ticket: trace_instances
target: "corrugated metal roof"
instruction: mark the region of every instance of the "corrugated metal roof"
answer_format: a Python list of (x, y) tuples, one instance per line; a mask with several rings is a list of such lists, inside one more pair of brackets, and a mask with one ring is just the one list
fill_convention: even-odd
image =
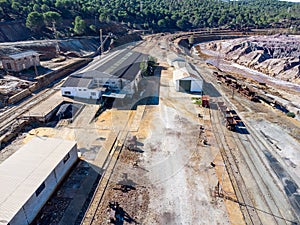
[(42, 183), (49, 175), (57, 165), (76, 144), (76, 142), (59, 139), (40, 137), (36, 137), (3, 162), (0, 166), (0, 224), (5, 223), (5, 221), (9, 222), (21, 208), (35, 192)]
[(175, 68), (178, 69), (186, 67), (186, 66), (188, 63), (184, 61), (176, 61), (173, 63)]
[(175, 60), (185, 61), (186, 60), (182, 57), (173, 52), (171, 52), (167, 54), (167, 59), (172, 61)]
[(15, 60), (30, 56), (34, 56), (33, 55), (35, 56), (40, 55), (36, 52), (31, 50), (30, 51), (20, 52), (22, 53), (17, 53), (9, 55), (8, 56), (8, 57), (13, 59)]
[(71, 76), (70, 77), (69, 76), (63, 84), (62, 87), (76, 87), (89, 88), (90, 84), (91, 84), (92, 80), (91, 78), (82, 78)]
[(91, 79), (96, 78), (109, 78), (114, 77), (113, 75), (103, 72), (96, 70), (90, 70), (85, 72), (84, 72), (71, 75), (70, 77), (83, 78), (87, 78)]
[(179, 67), (174, 70), (173, 75), (173, 79), (176, 80), (185, 78), (190, 77), (191, 77), (198, 80), (203, 80), (199, 73), (193, 68), (192, 68), (190, 64), (185, 62), (175, 62), (178, 63)]

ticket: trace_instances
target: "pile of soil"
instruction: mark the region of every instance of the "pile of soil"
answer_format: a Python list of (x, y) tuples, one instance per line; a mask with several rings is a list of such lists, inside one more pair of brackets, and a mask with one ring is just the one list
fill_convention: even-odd
[(207, 44), (207, 48), (219, 52), (224, 55), (227, 60), (235, 62), (239, 64), (264, 73), (268, 75), (282, 80), (300, 84), (300, 36), (294, 36), (282, 35), (265, 36), (252, 36), (254, 37), (236, 39), (218, 42), (211, 42)]

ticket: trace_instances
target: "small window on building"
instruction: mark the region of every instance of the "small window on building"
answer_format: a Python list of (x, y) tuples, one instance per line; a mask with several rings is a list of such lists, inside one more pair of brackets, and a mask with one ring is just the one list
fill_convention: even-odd
[(68, 153), (63, 159), (63, 163), (65, 164), (69, 159), (70, 158), (70, 154)]
[(105, 84), (109, 84), (108, 80), (106, 83), (105, 81)]
[(43, 182), (36, 191), (36, 193), (35, 191), (36, 196), (40, 196), (39, 195), (45, 188), (45, 183)]
[(82, 89), (79, 89), (77, 90), (82, 91)]
[(86, 91), (88, 89), (83, 89), (83, 91)]
[(115, 84), (117, 82), (112, 82), (112, 84)]
[(93, 96), (96, 96), (96, 92), (91, 92), (92, 97)]
[(72, 93), (69, 91), (65, 91), (64, 94), (66, 95), (70, 95)]
[(5, 64), (7, 65), (7, 69), (11, 70), (12, 68), (10, 63)]

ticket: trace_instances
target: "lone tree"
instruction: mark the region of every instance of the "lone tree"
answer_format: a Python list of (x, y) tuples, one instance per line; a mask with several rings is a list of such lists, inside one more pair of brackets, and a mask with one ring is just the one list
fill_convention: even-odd
[(36, 31), (40, 31), (45, 24), (44, 25), (43, 15), (40, 13), (36, 12), (32, 12), (28, 14), (26, 21), (26, 27), (33, 31), (38, 32)]
[(59, 13), (52, 11), (47, 11), (49, 12), (45, 12), (43, 15), (45, 23), (48, 26), (52, 26), (54, 22), (57, 25), (61, 23), (62, 19), (61, 15)]
[(152, 76), (154, 73), (154, 69), (157, 65), (157, 59), (151, 56), (149, 56), (147, 60), (143, 61), (140, 63), (140, 67), (141, 73), (143, 77), (146, 76)]
[(79, 16), (76, 16), (74, 24), (74, 30), (75, 34), (79, 35), (83, 35), (85, 33), (86, 29), (86, 24), (84, 20)]

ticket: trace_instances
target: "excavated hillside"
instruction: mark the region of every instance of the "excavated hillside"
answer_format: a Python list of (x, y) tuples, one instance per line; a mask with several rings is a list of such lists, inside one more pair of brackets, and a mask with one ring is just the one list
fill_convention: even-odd
[(224, 56), (226, 60), (233, 61), (239, 64), (264, 73), (275, 78), (300, 84), (300, 36), (276, 35), (271, 36), (258, 36), (215, 42), (208, 43), (207, 46), (210, 50), (218, 51)]

